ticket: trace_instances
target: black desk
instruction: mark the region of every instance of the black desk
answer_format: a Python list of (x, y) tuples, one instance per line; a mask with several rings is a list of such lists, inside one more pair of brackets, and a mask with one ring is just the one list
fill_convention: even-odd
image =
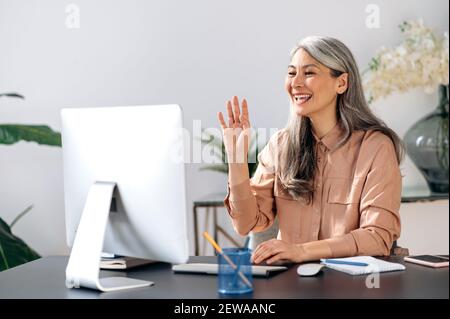
[[(213, 275), (183, 274), (173, 274), (170, 264), (161, 263), (143, 267), (128, 272), (130, 277), (147, 280), (154, 281), (156, 286), (119, 292), (101, 293), (87, 289), (66, 289), (65, 284), (65, 268), (69, 257), (45, 257), (0, 273), (0, 298), (98, 298), (102, 299), (117, 298), (156, 298), (179, 299), (214, 299), (222, 297), (217, 293), (217, 277)], [(250, 295), (244, 295), (243, 298), (268, 299), (351, 298), (449, 298), (449, 273), (448, 268), (434, 269), (405, 262), (407, 268), (405, 271), (380, 274), (380, 288), (367, 289), (365, 283), (367, 276), (354, 276), (328, 269), (324, 269), (322, 274), (316, 277), (298, 277), (295, 265), (288, 270), (268, 278), (254, 278), (254, 293)], [(192, 257), (190, 261), (214, 262), (216, 257)], [(389, 257), (389, 261), (402, 262), (400, 257)], [(105, 275), (122, 274), (124, 272), (101, 272)]]

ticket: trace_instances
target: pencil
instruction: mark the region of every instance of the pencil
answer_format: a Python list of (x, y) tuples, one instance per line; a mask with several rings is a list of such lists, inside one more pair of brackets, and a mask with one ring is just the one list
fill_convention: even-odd
[(249, 246), (250, 236), (247, 236), (243, 247), (245, 248), (249, 248)]
[[(238, 268), (230, 258), (224, 253), (223, 252), (221, 248), (214, 240), (209, 234), (206, 230), (203, 234), (204, 236), (212, 245), (217, 251), (227, 262), (235, 271)], [(251, 283), (248, 279), (242, 272), (243, 271), (239, 271), (238, 274), (244, 282), (245, 284), (251, 288), (252, 288), (252, 284)]]

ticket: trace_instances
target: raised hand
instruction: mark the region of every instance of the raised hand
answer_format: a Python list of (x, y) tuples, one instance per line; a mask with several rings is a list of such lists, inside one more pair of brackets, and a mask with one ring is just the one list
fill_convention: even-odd
[(242, 101), (242, 113), (241, 111), (241, 107), (237, 96), (233, 96), (232, 101), (227, 101), (226, 104), (228, 119), (228, 125), (226, 124), (222, 112), (218, 112), (218, 119), (222, 129), (225, 148), (229, 164), (230, 163), (247, 163), (247, 159), (250, 142), (250, 123), (247, 102), (245, 98)]

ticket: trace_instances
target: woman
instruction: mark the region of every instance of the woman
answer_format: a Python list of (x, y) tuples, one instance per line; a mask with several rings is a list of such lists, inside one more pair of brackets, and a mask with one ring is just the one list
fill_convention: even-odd
[(393, 242), (400, 236), (400, 219), (399, 212), (402, 183), (399, 165), (403, 156), (403, 146), (398, 136), (370, 111), (364, 97), (361, 81), (356, 63), (349, 49), (341, 42), (331, 37), (306, 37), (292, 52), (284, 86), (289, 96), (292, 112), (287, 126), (272, 136), (268, 143), (258, 156), (259, 165), (251, 181), (246, 161), (250, 134), (250, 125), (247, 102), (244, 98), (240, 104), (237, 96), (227, 103), (228, 125), (222, 113), (218, 113), (229, 163), (228, 194), (224, 202), (237, 232), (242, 235), (267, 229), (278, 214), (279, 226), (278, 238), (267, 241), (257, 246), (251, 260), (256, 264), (265, 261), (269, 264), (287, 261), (298, 263), (313, 260), (360, 255), (388, 255)]

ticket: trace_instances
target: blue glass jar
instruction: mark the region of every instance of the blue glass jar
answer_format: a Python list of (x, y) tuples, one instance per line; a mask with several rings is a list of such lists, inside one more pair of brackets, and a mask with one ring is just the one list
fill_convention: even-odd
[(222, 251), (235, 266), (232, 266), (222, 254), (219, 254), (218, 258), (219, 262), (218, 283), (218, 292), (221, 294), (245, 294), (253, 292), (253, 282), (251, 268), (251, 263), (250, 259), (251, 255), (251, 250), (247, 248), (224, 248)]

